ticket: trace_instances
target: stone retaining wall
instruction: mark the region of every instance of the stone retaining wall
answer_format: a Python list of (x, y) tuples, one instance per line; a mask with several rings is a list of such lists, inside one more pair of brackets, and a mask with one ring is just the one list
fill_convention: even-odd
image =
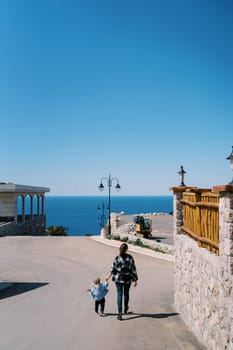
[(220, 231), (219, 256), (218, 256), (204, 248), (199, 248), (196, 242), (191, 238), (183, 234), (181, 229), (183, 215), (181, 201), (181, 193), (185, 188), (179, 190), (175, 187), (174, 192), (174, 218), (175, 264), (174, 268), (175, 274), (174, 288), (175, 296), (175, 308), (194, 332), (201, 342), (210, 350), (233, 350), (233, 266), (232, 262), (233, 256), (233, 185), (231, 189), (223, 187), (219, 189), (220, 193), (219, 216)]
[(182, 316), (186, 322), (202, 342), (206, 345), (208, 349), (219, 350), (228, 349), (228, 335), (227, 324), (229, 321), (226, 317), (227, 312), (226, 308), (227, 298), (232, 297), (231, 292), (231, 286), (224, 286), (225, 291), (223, 295), (219, 264), (219, 257), (203, 248), (199, 248), (194, 240), (184, 235), (180, 235), (176, 237), (175, 244), (176, 249), (175, 256), (175, 279), (174, 283), (175, 295), (175, 306), (177, 310)]

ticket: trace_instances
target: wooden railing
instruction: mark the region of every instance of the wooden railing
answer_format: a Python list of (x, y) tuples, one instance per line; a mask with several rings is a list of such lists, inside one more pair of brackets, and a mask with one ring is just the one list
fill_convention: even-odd
[(182, 228), (183, 231), (197, 241), (198, 245), (207, 249), (219, 255), (219, 194), (216, 193), (203, 191), (198, 189), (188, 192), (183, 192), (183, 196), (182, 200), (183, 206), (183, 212), (184, 224)]

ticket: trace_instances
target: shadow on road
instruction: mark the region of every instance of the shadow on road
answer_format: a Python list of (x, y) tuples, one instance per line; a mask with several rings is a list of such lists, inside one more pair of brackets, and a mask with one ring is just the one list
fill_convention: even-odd
[[(125, 315), (123, 314), (122, 316), (124, 321), (140, 318), (149, 318), (158, 319), (171, 317), (179, 315), (179, 313), (163, 313), (157, 314), (139, 313), (130, 312)], [(106, 313), (106, 316), (117, 316), (117, 313)]]
[(3, 299), (7, 298), (20, 294), (31, 291), (38, 288), (48, 285), (50, 283), (32, 282), (13, 282), (13, 286), (7, 289), (0, 292), (0, 300)]

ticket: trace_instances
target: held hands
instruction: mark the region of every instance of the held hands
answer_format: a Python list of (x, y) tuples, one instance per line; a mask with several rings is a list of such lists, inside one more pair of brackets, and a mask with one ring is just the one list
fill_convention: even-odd
[(108, 276), (106, 276), (105, 280), (107, 283), (110, 278), (111, 278), (112, 274), (111, 272)]
[(134, 287), (136, 287), (138, 283), (136, 282), (138, 281), (134, 281), (133, 284)]

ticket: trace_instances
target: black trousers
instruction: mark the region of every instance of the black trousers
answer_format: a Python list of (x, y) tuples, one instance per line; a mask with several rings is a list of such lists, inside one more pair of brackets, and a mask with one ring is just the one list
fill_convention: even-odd
[(105, 302), (105, 298), (102, 299), (98, 301), (95, 301), (95, 312), (98, 313), (99, 309), (99, 305), (100, 307), (100, 312), (103, 313), (104, 313)]

